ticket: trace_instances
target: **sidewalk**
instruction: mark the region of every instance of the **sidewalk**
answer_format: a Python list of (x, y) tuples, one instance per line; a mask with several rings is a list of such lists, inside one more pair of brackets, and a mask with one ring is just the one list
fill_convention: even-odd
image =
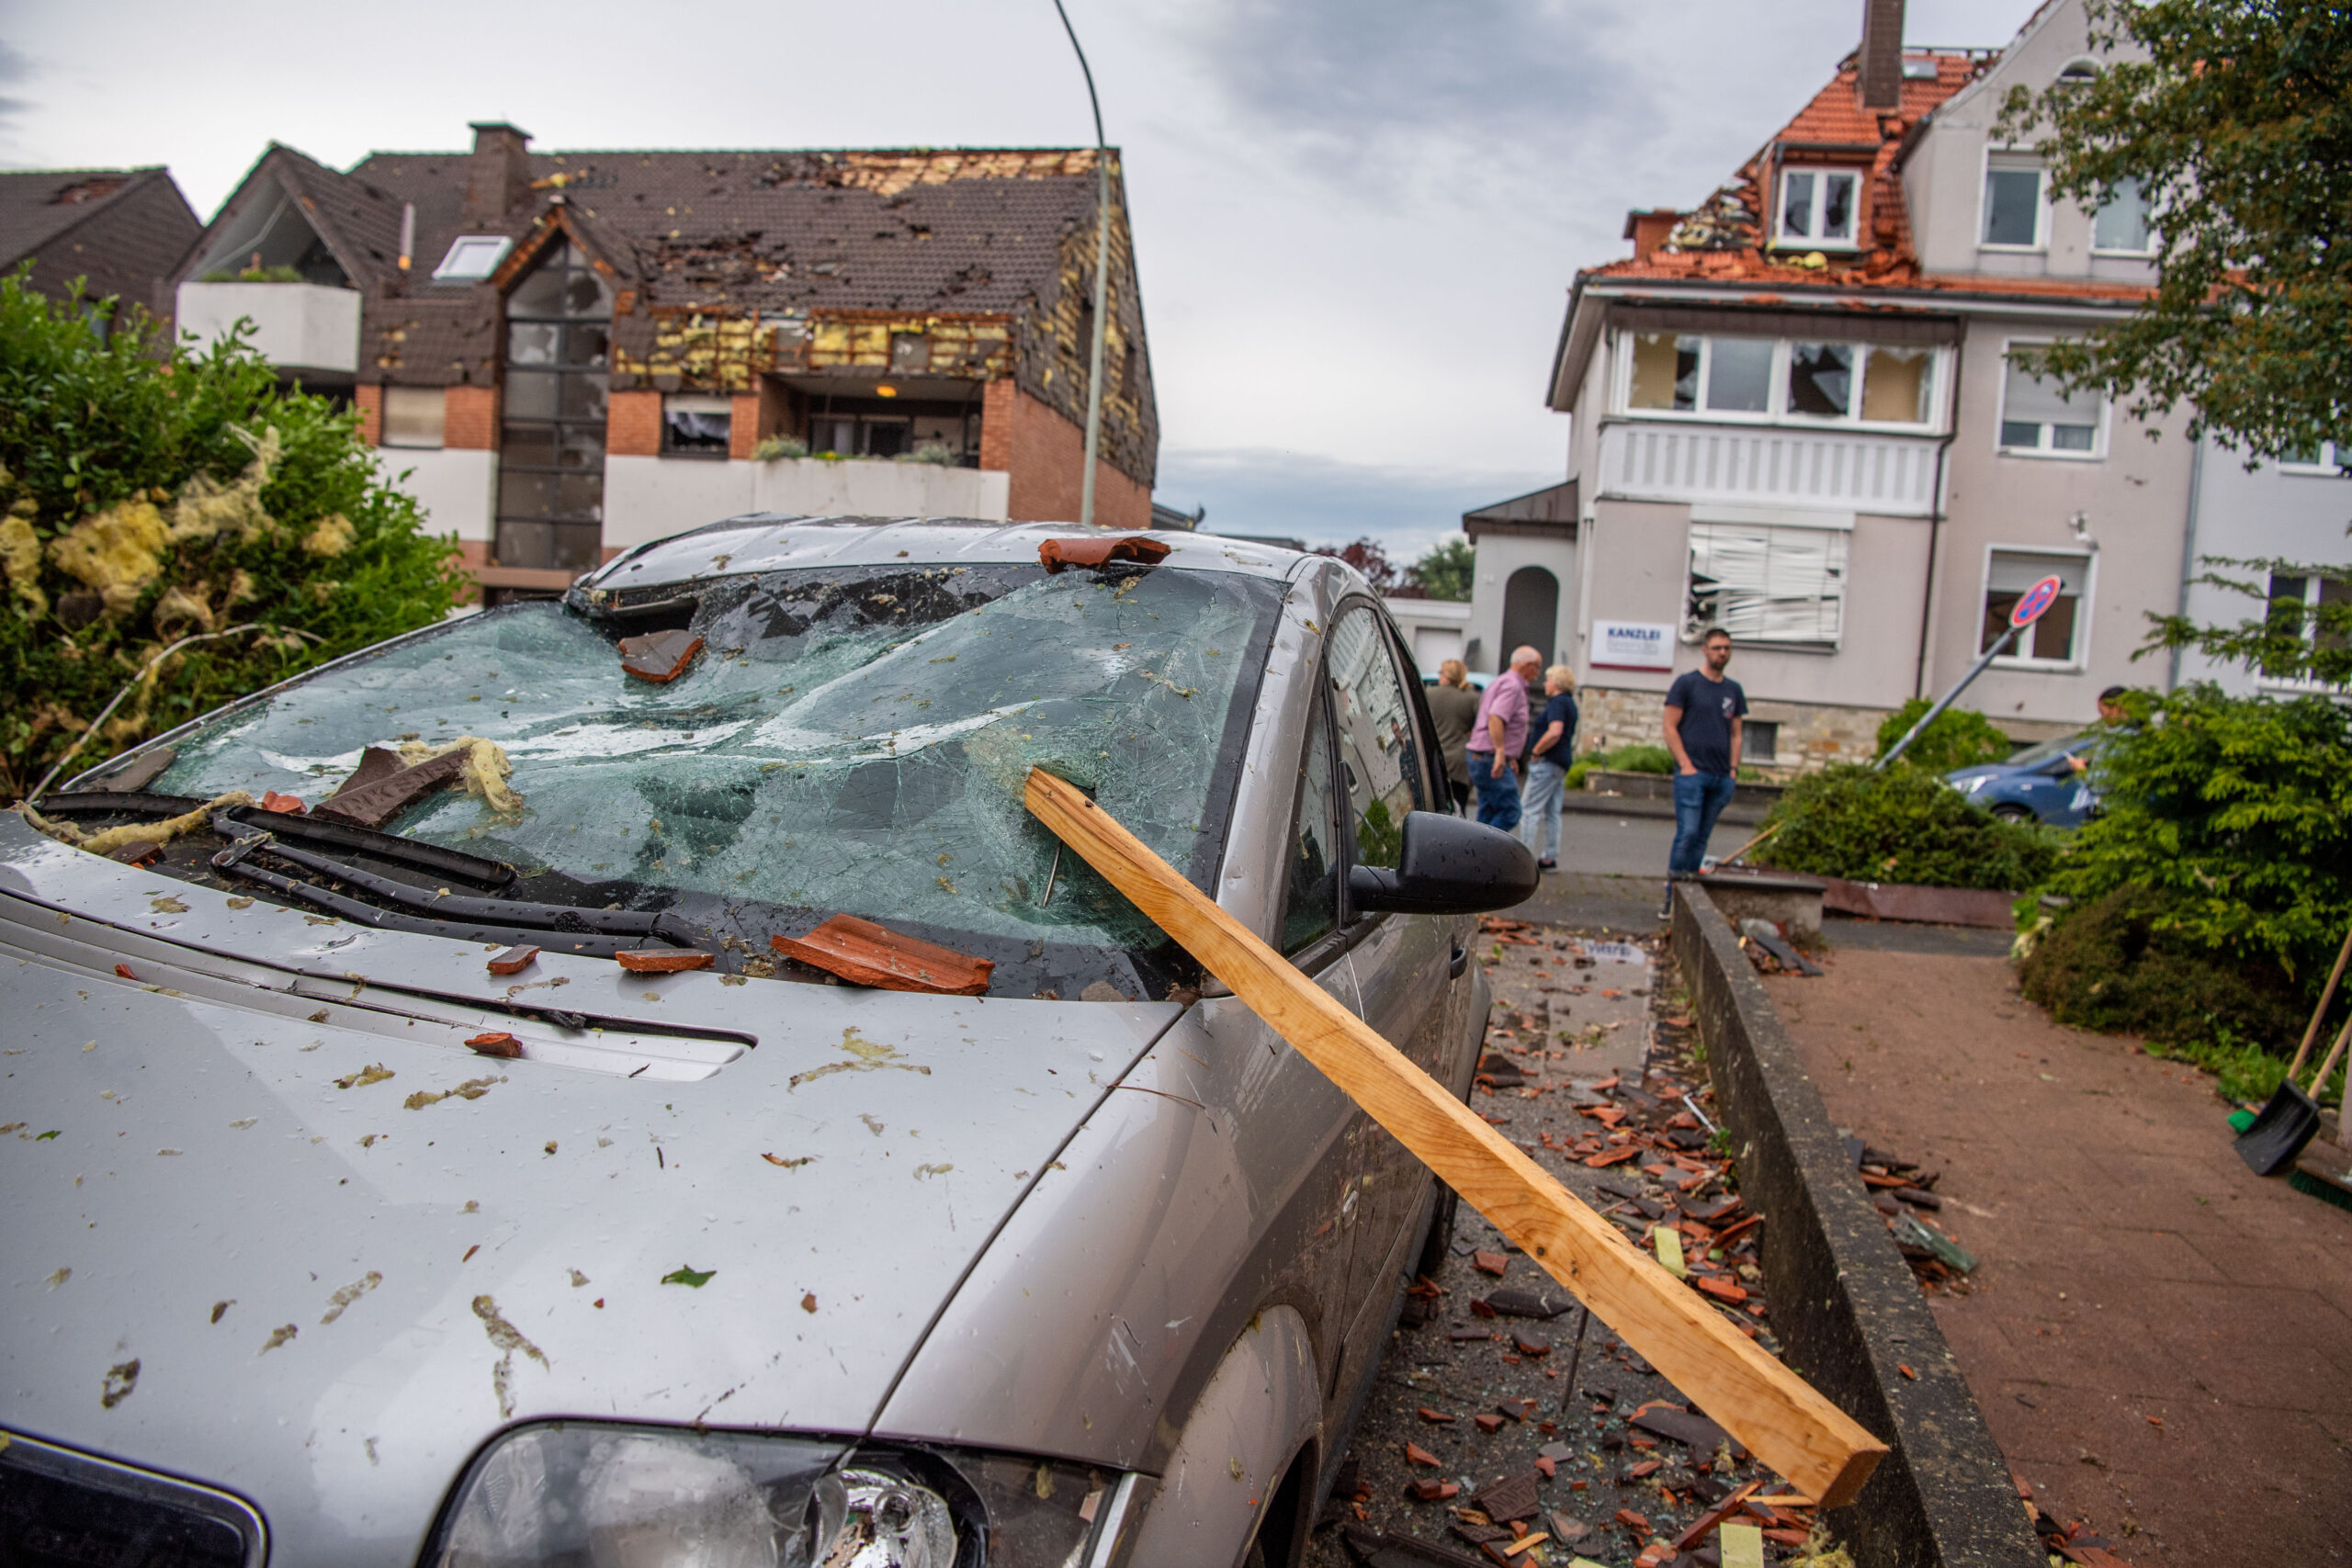
[(2018, 995), (2006, 959), (1846, 948), (1833, 953), (1826, 977), (1766, 982), (1836, 1123), (1886, 1151), (1941, 1169), (1942, 1221), (1981, 1263), (1966, 1295), (1937, 1295), (1934, 1308), (2003, 1451), (2047, 1514), (2087, 1519), (2134, 1566), (2352, 1562), (2352, 1214), (2252, 1175), (2239, 1159), (2211, 1080), (2187, 1067), (2133, 1053), (2130, 1041), (2059, 1028)]

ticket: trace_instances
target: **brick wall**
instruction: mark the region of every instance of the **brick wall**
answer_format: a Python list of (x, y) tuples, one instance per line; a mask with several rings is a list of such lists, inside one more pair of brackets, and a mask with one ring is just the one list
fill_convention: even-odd
[(499, 394), (495, 387), (469, 386), (451, 386), (445, 389), (445, 415), (444, 447), (474, 450), (497, 450), (499, 444)]
[(381, 442), (382, 408), (384, 389), (381, 385), (362, 383), (355, 388), (354, 403), (361, 417), (360, 438), (367, 445), (377, 447)]
[(729, 456), (731, 459), (749, 460), (756, 444), (767, 432), (763, 423), (763, 410), (768, 400), (760, 391), (735, 394), (730, 400)]
[[(1081, 511), (1084, 461), (1084, 431), (1047, 404), (1029, 396), (1010, 380), (999, 379), (986, 385), (982, 413), (980, 468), (1010, 474), (1008, 514), (1012, 521), (1077, 521)], [(1147, 529), (1150, 523), (1150, 491), (1107, 462), (1097, 460), (1096, 516), (1097, 525), (1127, 529)]]
[(660, 456), (662, 427), (662, 402), (660, 391), (616, 391), (609, 394), (606, 449), (610, 456)]

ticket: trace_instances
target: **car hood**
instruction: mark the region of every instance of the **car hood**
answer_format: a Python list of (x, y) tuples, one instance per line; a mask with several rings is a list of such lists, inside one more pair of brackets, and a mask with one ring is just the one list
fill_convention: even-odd
[[(0, 1346), (0, 1425), (230, 1488), (263, 1506), (283, 1561), (413, 1562), (441, 1499), (474, 1449), (507, 1423), (556, 1415), (862, 1433), (978, 1253), (1106, 1091), (1180, 1011), (1176, 1006), (936, 998), (692, 975), (625, 975), (610, 963), (549, 954), (514, 982), (487, 976), (481, 945), (356, 927), (130, 870), (50, 841), (0, 817), (0, 1004), (9, 1021), (0, 1068), (0, 1255), (8, 1258)], [(607, 1021), (578, 1036), (498, 1012), (508, 986), (562, 978), (561, 1005)], [(469, 1032), (504, 1025), (558, 1059), (487, 1060), (464, 1048)]]

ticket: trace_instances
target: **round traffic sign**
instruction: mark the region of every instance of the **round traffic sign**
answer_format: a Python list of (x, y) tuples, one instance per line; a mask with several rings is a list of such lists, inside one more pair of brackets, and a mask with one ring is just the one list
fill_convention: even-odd
[(2022, 628), (2036, 620), (2049, 609), (2064, 587), (2063, 581), (2058, 576), (2050, 576), (2042, 579), (2018, 599), (2008, 618), (2012, 627)]

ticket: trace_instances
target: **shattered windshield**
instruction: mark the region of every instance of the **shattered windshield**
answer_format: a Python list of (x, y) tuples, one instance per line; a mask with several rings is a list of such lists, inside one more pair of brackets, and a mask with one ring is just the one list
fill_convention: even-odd
[[(152, 789), (207, 799), (232, 790), (298, 796), (315, 807), (379, 747), (411, 762), (469, 740), (490, 741), (511, 767), (504, 789), (435, 788), (381, 822), (384, 830), (513, 863), (524, 878), (513, 896), (585, 905), (679, 909), (750, 954), (843, 912), (997, 961), (996, 994), (1074, 993), (1091, 973), (1129, 994), (1163, 991), (1182, 964), (1163, 935), (1028, 815), (1021, 801), (1027, 769), (1039, 764), (1089, 790), (1140, 839), (1199, 885), (1215, 875), (1246, 725), (1282, 585), (1238, 575), (1115, 566), (1101, 570), (902, 565), (782, 571), (684, 585), (696, 600), (653, 617), (601, 619), (575, 606), (543, 601), (487, 612), (330, 670), (178, 739), (176, 760)], [(624, 654), (665, 629), (659, 659), (633, 660), (658, 676), (694, 637), (702, 644), (666, 683), (624, 671)]]

